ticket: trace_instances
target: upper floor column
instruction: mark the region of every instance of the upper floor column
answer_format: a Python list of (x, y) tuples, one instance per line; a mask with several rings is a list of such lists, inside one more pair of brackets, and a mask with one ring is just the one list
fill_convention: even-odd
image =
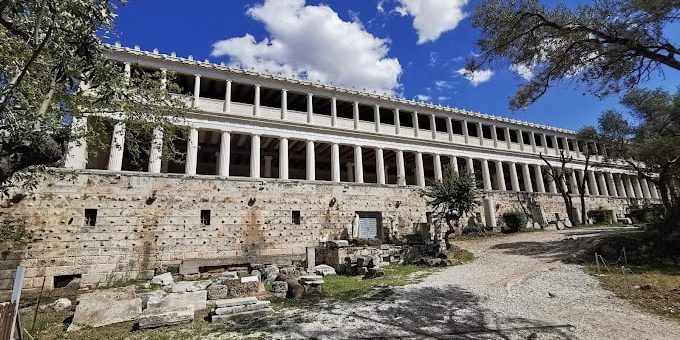
[(337, 125), (337, 99), (334, 97), (332, 97), (331, 100), (331, 126), (334, 127)]
[(253, 116), (259, 116), (260, 114), (260, 106), (261, 88), (260, 84), (256, 84), (254, 88), (255, 91), (254, 96)]
[(481, 121), (476, 124), (478, 139), (479, 137), (479, 143), (480, 145), (484, 145), (483, 129)]
[(310, 124), (313, 122), (313, 110), (314, 112), (313, 105), (313, 95), (312, 93), (308, 93), (307, 96), (307, 123)]
[(529, 134), (529, 140), (531, 148), (533, 153), (537, 152), (537, 148), (536, 144), (535, 133), (532, 131), (530, 131)]
[(380, 132), (380, 107), (379, 105), (375, 105), (374, 108), (374, 114), (375, 128), (375, 132)]
[(453, 141), (454, 135), (453, 129), (452, 118), (451, 117), (447, 117), (446, 120), (446, 127), (448, 135), (449, 141)]
[(510, 131), (509, 127), (505, 127), (504, 130), (504, 137), (506, 141), (507, 147), (509, 149), (513, 148), (512, 147), (510, 135)]
[(192, 104), (192, 108), (196, 108), (199, 106), (200, 100), (201, 75), (199, 74), (195, 74), (194, 88)]
[(434, 140), (436, 140), (437, 135), (436, 124), (436, 117), (434, 114), (430, 114), (429, 118), (430, 122), (430, 126), (432, 138)]
[(419, 126), (418, 117), (418, 113), (419, 112), (415, 111), (413, 112), (412, 113), (412, 123), (414, 131), (414, 136), (417, 137), (419, 136)]
[(498, 141), (497, 130), (496, 125), (491, 125), (491, 135), (493, 142), (494, 149), (498, 147)]
[(281, 93), (281, 117), (282, 121), (287, 119), (288, 112), (287, 105), (288, 101), (287, 96), (287, 90), (282, 88)]
[(520, 147), (521, 152), (522, 151), (524, 151), (524, 143), (523, 134), (522, 130), (516, 130), (518, 142)]
[(125, 136), (125, 123), (121, 122), (117, 122), (114, 126), (111, 143), (108, 166), (108, 170), (113, 171), (121, 171), (124, 152)]
[(353, 113), (354, 129), (357, 130), (359, 129), (359, 105), (358, 101), (354, 101), (353, 104)]
[(464, 140), (466, 144), (469, 143), (469, 135), (468, 126), (468, 122), (467, 120), (463, 120), (461, 124), (462, 124), (462, 131), (464, 138)]
[(231, 112), (231, 106), (232, 98), (231, 100), (232, 94), (232, 81), (228, 78), (225, 83), (225, 99), (223, 109), (224, 112)]
[(544, 154), (548, 154), (549, 149), (548, 148), (547, 142), (547, 138), (545, 134), (543, 132), (541, 135), (540, 133), (541, 143), (542, 145), (544, 150), (543, 152)]
[(395, 133), (396, 135), (400, 135), (400, 117), (399, 110), (398, 108), (394, 108), (393, 110), (395, 129)]

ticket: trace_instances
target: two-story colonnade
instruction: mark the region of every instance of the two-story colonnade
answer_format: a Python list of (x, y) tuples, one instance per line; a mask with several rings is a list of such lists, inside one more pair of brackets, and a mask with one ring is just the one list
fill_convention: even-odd
[[(659, 198), (654, 185), (615, 164), (603, 164), (604, 148), (592, 160), (595, 166), (584, 172), (584, 141), (576, 140), (573, 131), (322, 84), (225, 66), (115, 45), (110, 47), (109, 57), (121, 63), (121, 73), (137, 70), (172, 72), (189, 106), (182, 123), (187, 125), (186, 138), (174, 141), (176, 147), (186, 151), (185, 162), (174, 162), (162, 157), (162, 131), (158, 129), (148, 139), (148, 163), (130, 162), (125, 144), (141, 136), (128, 136), (123, 122), (112, 122), (107, 148), (88, 149), (85, 141), (71, 145), (64, 165), (78, 176), (55, 181), (38, 189), (35, 199), (21, 202), (12, 207), (34, 224), (39, 241), (16, 260), (29, 265), (29, 287), (39, 287), (43, 276), (51, 277), (53, 287), (62, 278), (78, 275), (83, 283), (100, 283), (111, 277), (147, 277), (158, 267), (179, 266), (184, 262), (205, 260), (204, 268), (225, 263), (282, 263), (304, 259), (307, 249), (315, 247), (320, 240), (343, 238), (379, 238), (386, 242), (396, 242), (417, 231), (421, 223), (427, 222), (428, 208), (418, 189), (440, 178), (446, 169), (473, 171), (484, 196), (475, 220), (494, 228), (501, 213), (519, 208), (517, 192), (536, 193), (542, 216), (547, 221), (564, 220), (567, 214), (554, 182), (548, 179), (540, 153), (557, 166), (561, 150), (574, 158), (572, 175), (565, 185), (572, 195), (578, 194), (576, 180), (585, 177), (588, 206), (610, 209), (621, 217), (630, 205)], [(88, 116), (73, 123), (80, 126), (100, 117)]]

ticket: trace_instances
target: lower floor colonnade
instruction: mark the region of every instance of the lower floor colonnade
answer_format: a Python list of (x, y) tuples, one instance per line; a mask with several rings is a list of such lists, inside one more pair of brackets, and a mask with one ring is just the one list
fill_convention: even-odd
[[(184, 164), (163, 157), (163, 131), (157, 128), (153, 131), (148, 144), (148, 163), (144, 166), (133, 167), (126, 159), (126, 133), (124, 123), (113, 123), (108, 149), (88, 150), (85, 140), (71, 144), (66, 160), (66, 167), (76, 169), (99, 169), (113, 171), (143, 171), (151, 173), (182, 173), (189, 176), (200, 175), (213, 175), (222, 177), (275, 178), (284, 180), (295, 179), (301, 180), (407, 186), (407, 185), (424, 186), (433, 181), (441, 180), (448, 168), (456, 172), (465, 171), (474, 174), (479, 188), (488, 191), (505, 191), (539, 193), (557, 193), (557, 184), (550, 178), (540, 159), (523, 162), (500, 160), (492, 154), (469, 155), (456, 154), (455, 150), (445, 153), (421, 150), (416, 146), (399, 148), (341, 142), (336, 142), (331, 139), (322, 140), (229, 131), (189, 128), (185, 141), (174, 141), (177, 150), (186, 150)], [(595, 170), (570, 169), (562, 186), (570, 193), (578, 196), (580, 192), (578, 183), (585, 178), (584, 194), (595, 196), (658, 199), (658, 192), (652, 182), (625, 172), (616, 172), (606, 168), (595, 168)], [(87, 124), (87, 118), (80, 118), (73, 126)]]

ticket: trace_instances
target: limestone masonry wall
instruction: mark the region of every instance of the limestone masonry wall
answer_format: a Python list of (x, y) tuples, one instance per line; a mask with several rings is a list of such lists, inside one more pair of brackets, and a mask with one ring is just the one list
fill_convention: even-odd
[[(47, 289), (52, 288), (54, 276), (81, 275), (80, 285), (106, 284), (120, 280), (149, 278), (155, 269), (180, 265), (184, 259), (227, 259), (233, 263), (289, 263), (304, 259), (306, 247), (316, 247), (320, 239), (339, 239), (351, 234), (356, 212), (381, 212), (382, 221), (381, 238), (393, 240), (417, 231), (415, 224), (426, 222), (427, 207), (417, 188), (407, 187), (271, 180), (228, 180), (213, 178), (187, 178), (180, 176), (85, 172), (78, 175), (49, 181), (19, 202), (3, 202), (0, 212), (3, 216), (25, 219), (34, 239), (21, 249), (14, 249), (0, 240), (0, 290), (10, 289), (15, 268), (20, 264), (27, 267), (25, 289), (39, 289), (45, 276)], [(497, 214), (516, 208), (514, 193), (492, 193)], [(557, 195), (540, 195), (546, 212), (565, 214)], [(627, 205), (625, 200), (592, 198), (592, 203), (621, 210)], [(84, 209), (97, 209), (96, 226), (85, 225)], [(210, 225), (201, 224), (201, 210), (210, 210)], [(300, 224), (295, 224), (291, 216), (294, 210), (300, 211)]]

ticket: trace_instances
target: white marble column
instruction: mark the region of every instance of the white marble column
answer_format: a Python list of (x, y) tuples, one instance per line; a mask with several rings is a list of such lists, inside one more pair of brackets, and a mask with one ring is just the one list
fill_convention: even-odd
[(404, 159), (403, 150), (397, 150), (396, 152), (397, 174), (397, 181), (399, 186), (405, 186), (406, 184)]
[(531, 180), (529, 165), (525, 163), (526, 164), (522, 164), (522, 168), (524, 184), (526, 193), (527, 192), (534, 192), (533, 188), (533, 184)]
[(375, 130), (376, 132), (380, 132), (380, 109), (379, 105), (375, 105), (374, 108), (374, 112)]
[(429, 118), (430, 122), (430, 126), (432, 138), (434, 140), (436, 140), (437, 135), (436, 124), (436, 117), (434, 114), (430, 114)]
[(506, 141), (507, 147), (507, 149), (511, 149), (512, 147), (512, 143), (510, 133), (510, 129), (507, 127), (505, 127), (504, 130), (504, 137)]
[(198, 133), (198, 129), (194, 128), (190, 128), (189, 133), (187, 145), (186, 161), (185, 168), (185, 175), (196, 175), (197, 163), (198, 139), (199, 135)]
[(200, 102), (200, 93), (201, 79), (201, 75), (199, 74), (195, 74), (195, 78), (194, 89), (193, 95), (192, 108), (196, 108), (199, 106)]
[(518, 143), (520, 146), (520, 150), (523, 151), (524, 151), (524, 140), (522, 130), (516, 130), (517, 137), (518, 141)]
[(512, 191), (519, 192), (520, 190), (518, 176), (516, 168), (516, 163), (512, 162), (509, 162), (509, 167), (511, 183), (511, 187)]
[(232, 98), (231, 100), (232, 94), (232, 81), (228, 79), (226, 80), (225, 99), (223, 109), (224, 112), (231, 112), (231, 104)]
[(83, 136), (68, 143), (68, 150), (65, 159), (65, 167), (72, 169), (85, 169), (87, 166), (88, 153), (87, 155), (87, 142), (85, 137), (87, 129), (87, 119), (86, 115), (81, 117), (72, 119), (71, 128), (71, 132), (73, 136)]
[(125, 134), (125, 124), (121, 122), (117, 122), (114, 126), (111, 143), (109, 157), (108, 165), (107, 169), (110, 171), (122, 171), (122, 165), (124, 152)]
[(618, 197), (618, 191), (615, 184), (613, 176), (614, 175), (610, 172), (606, 172), (605, 174), (609, 192), (610, 196), (614, 197)]
[(452, 124), (452, 118), (448, 117), (446, 119), (446, 127), (448, 135), (449, 141), (453, 141), (454, 136)]
[(545, 134), (541, 134), (540, 136), (541, 140), (541, 143), (544, 149), (544, 154), (548, 154), (549, 150), (547, 142), (547, 138)]
[(469, 143), (469, 132), (468, 127), (467, 120), (462, 120), (461, 124), (463, 136), (464, 136), (464, 140), (466, 144)]
[(254, 87), (254, 91), (255, 91), (254, 95), (254, 99), (253, 116), (259, 116), (260, 112), (260, 104), (261, 90), (261, 86), (257, 83)]
[(313, 122), (313, 95), (312, 93), (308, 93), (307, 96), (307, 123), (310, 124)]
[(535, 153), (537, 150), (536, 143), (535, 134), (532, 130), (528, 132), (529, 136), (529, 140), (532, 151), (533, 152)]
[(336, 143), (332, 143), (331, 146), (331, 173), (332, 181), (335, 182), (340, 182), (340, 168), (339, 149), (339, 145)]
[(559, 142), (556, 135), (553, 135), (552, 138), (552, 142), (555, 149), (555, 153), (556, 155), (560, 155)]
[(331, 126), (334, 127), (337, 125), (337, 99), (334, 97), (332, 97), (331, 100)]
[(493, 142), (494, 148), (497, 148), (498, 146), (498, 142), (497, 129), (496, 125), (491, 125), (490, 130), (491, 128), (491, 134)]
[(481, 123), (477, 123), (476, 125), (478, 137), (479, 139), (479, 143), (480, 145), (484, 145), (484, 141), (482, 124)]
[(543, 177), (541, 165), (536, 164), (538, 165), (534, 165), (534, 173), (536, 180), (536, 186), (537, 184), (536, 192), (540, 193), (544, 193), (546, 192)]
[(471, 174), (476, 178), (476, 176), (474, 176), (475, 171), (474, 168), (474, 162), (472, 158), (466, 157), (466, 168), (467, 172)]
[(589, 190), (591, 195), (598, 196), (600, 195), (599, 189), (594, 172), (592, 170), (588, 170), (587, 173), (589, 184)]
[(361, 146), (357, 145), (354, 148), (354, 153), (355, 175), (355, 182), (358, 183), (364, 183), (363, 170), (363, 163), (362, 150)]
[(357, 130), (359, 129), (359, 103), (356, 101), (354, 101), (353, 104), (353, 113), (354, 129)]
[(493, 162), (495, 162), (496, 170), (496, 174), (498, 186), (500, 191), (505, 191), (507, 190), (505, 182), (505, 179), (503, 167), (503, 163), (497, 160)]
[(565, 155), (569, 155), (570, 153), (568, 139), (565, 137), (562, 138), (563, 147), (565, 151)]
[(149, 152), (149, 156), (148, 173), (160, 173), (161, 169), (162, 160), (163, 142), (163, 130), (159, 127), (155, 127), (152, 133), (152, 139)]
[(451, 169), (452, 168), (458, 175), (459, 171), (457, 157), (455, 156), (450, 156)]
[(400, 135), (400, 119), (399, 110), (398, 108), (394, 108), (393, 110), (395, 129), (395, 133), (396, 135)]
[(419, 136), (419, 128), (418, 115), (417, 111), (414, 111), (412, 114), (412, 123), (414, 131), (414, 136), (417, 137)]
[(382, 148), (377, 148), (375, 149), (376, 161), (376, 169), (377, 183), (380, 184), (386, 184), (385, 171), (384, 157), (384, 153)]
[(286, 120), (287, 118), (288, 113), (287, 104), (288, 101), (287, 96), (287, 91), (286, 89), (282, 89), (281, 92), (281, 120)]
[(586, 179), (584, 178), (585, 174), (583, 170), (578, 169), (576, 170), (575, 170), (577, 175), (577, 179), (581, 184), (581, 181), (585, 181), (583, 182), (583, 186), (584, 194), (587, 196), (591, 195), (590, 194), (589, 188), (586, 182), (585, 183)]
[(653, 182), (649, 181), (648, 183), (650, 191), (651, 197), (653, 199), (659, 199), (660, 197), (658, 190)]
[(308, 140), (306, 143), (306, 179), (309, 181), (315, 181), (315, 145), (314, 141)]
[(279, 145), (279, 178), (285, 180), (289, 179), (289, 159), (288, 155), (289, 151), (289, 140), (286, 138), (280, 138)]
[(577, 181), (576, 174), (575, 170), (571, 170), (573, 171), (569, 174), (569, 182), (571, 189), (572, 195), (580, 195), (580, 191), (578, 187), (578, 183)]
[(630, 179), (630, 176), (625, 174), (622, 174), (625, 183), (627, 195), (628, 198), (635, 198), (635, 193), (633, 188), (632, 183)]
[(435, 180), (440, 181), (442, 181), (443, 178), (442, 171), (441, 156), (438, 154), (434, 154), (433, 156), (434, 174)]
[(423, 160), (422, 153), (420, 152), (416, 152), (415, 156), (416, 166), (416, 184), (421, 187), (425, 186), (425, 178), (424, 173)]
[(639, 178), (635, 175), (633, 175), (631, 179), (632, 182), (635, 195), (636, 198), (643, 198), (641, 187), (639, 180)]
[(260, 178), (260, 151), (261, 153), (260, 146), (260, 135), (252, 135), (251, 140), (250, 175), (251, 178)]
[(603, 173), (599, 172), (598, 174), (597, 172), (597, 176), (600, 188), (600, 193), (604, 196), (609, 196), (609, 194), (606, 183)]
[(484, 190), (489, 191), (493, 190), (492, 189), (491, 178), (488, 164), (488, 160), (484, 159), (481, 159), (480, 162), (481, 162), (482, 178)]
[(222, 131), (221, 134), (219, 160), (219, 166), (218, 175), (224, 177), (228, 177), (230, 174), (230, 167), (231, 139), (230, 132), (226, 131)]
[(557, 187), (557, 183), (556, 182), (552, 177), (553, 176), (548, 175), (549, 181), (548, 188), (549, 186), (549, 191), (552, 193), (558, 193)]
[(616, 183), (618, 197), (626, 197), (626, 192), (624, 184), (622, 179), (619, 173), (615, 173), (617, 174), (613, 174), (615, 183)]
[(640, 178), (640, 182), (643, 195), (643, 197), (647, 199), (651, 198), (651, 192), (649, 187), (648, 182), (646, 178)]
[(264, 177), (267, 178), (271, 178), (272, 176), (272, 166), (273, 156), (269, 155), (265, 155), (263, 158), (264, 162)]

